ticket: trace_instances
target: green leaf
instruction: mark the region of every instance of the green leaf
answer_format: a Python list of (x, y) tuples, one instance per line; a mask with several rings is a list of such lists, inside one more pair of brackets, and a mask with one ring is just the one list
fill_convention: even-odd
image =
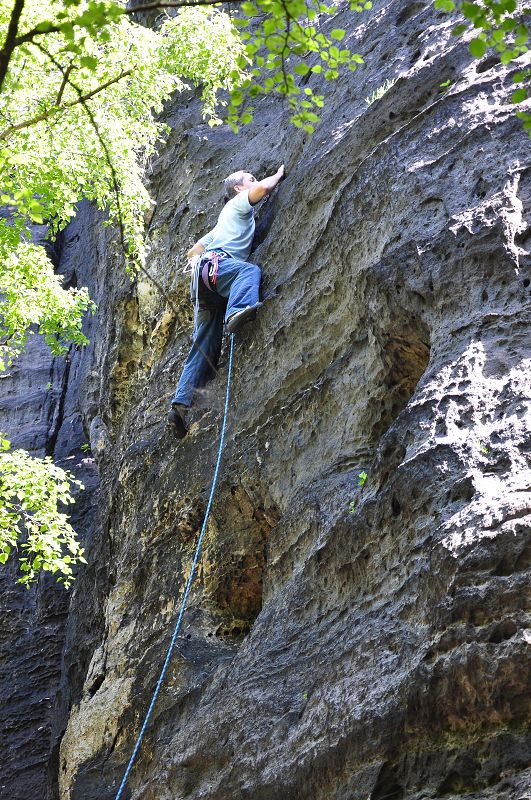
[(483, 17), (484, 13), (485, 13), (483, 8), (475, 3), (467, 2), (461, 2), (461, 10), (465, 17), (472, 20), (476, 20), (479, 18)]
[(504, 51), (506, 52), (501, 53), (500, 58), (500, 62), (504, 65), (508, 65), (514, 58), (518, 56), (518, 53), (515, 57), (514, 52), (515, 51), (509, 50)]
[(481, 58), (486, 52), (487, 48), (487, 44), (483, 39), (479, 38), (475, 38), (470, 41), (469, 46), (469, 50), (472, 55), (477, 58)]
[(522, 102), (527, 99), (528, 94), (526, 88), (522, 88), (513, 92), (511, 96), (511, 102), (515, 104)]
[(330, 34), (331, 38), (335, 40), (340, 41), (345, 37), (346, 31), (342, 29), (333, 29)]
[(447, 12), (451, 12), (455, 7), (455, 3), (451, 0), (436, 0), (434, 5), (436, 9), (441, 9)]
[(306, 64), (302, 63), (300, 64), (299, 64), (294, 68), (293, 72), (299, 75), (303, 76), (307, 75), (310, 71), (310, 69)]
[(92, 56), (84, 56), (80, 58), (80, 65), (89, 69), (94, 72), (98, 66), (98, 59)]
[(515, 41), (514, 39), (516, 45), (521, 45), (525, 44), (528, 40), (529, 35), (527, 27), (524, 25), (520, 25), (516, 28), (515, 35)]
[(66, 22), (59, 26), (60, 30), (65, 36), (69, 40), (74, 40), (74, 25), (70, 22)]

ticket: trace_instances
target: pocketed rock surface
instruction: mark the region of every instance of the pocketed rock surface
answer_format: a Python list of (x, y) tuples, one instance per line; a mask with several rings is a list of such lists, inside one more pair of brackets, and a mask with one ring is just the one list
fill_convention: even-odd
[[(235, 342), (229, 421), (221, 470), (198, 571), (168, 673), (123, 797), (133, 800), (457, 800), (529, 800), (531, 793), (529, 722), (529, 591), (531, 499), (530, 234), (531, 144), (513, 113), (511, 71), (489, 58), (472, 61), (465, 43), (451, 36), (452, 20), (427, 3), (378, 2), (372, 11), (355, 16), (341, 6), (328, 25), (347, 29), (345, 45), (364, 56), (366, 65), (326, 86), (327, 100), (321, 123), (312, 137), (290, 126), (286, 105), (269, 97), (257, 103), (255, 121), (236, 137), (225, 127), (211, 129), (202, 122), (194, 97), (182, 94), (166, 112), (172, 134), (152, 167), (149, 186), (157, 204), (149, 220), (149, 273), (165, 288), (165, 298), (143, 274), (132, 282), (123, 272), (118, 246), (93, 209), (85, 207), (67, 233), (62, 259), (91, 290), (98, 307), (88, 348), (76, 354), (68, 385), (99, 475), (98, 510), (86, 545), (90, 564), (77, 579), (62, 634), (64, 645), (54, 664), (57, 698), (48, 716), (55, 743), (38, 796), (58, 800), (110, 800), (115, 797), (165, 657), (205, 511), (217, 452), (227, 375), (227, 345), (218, 372), (193, 409), (189, 435), (179, 443), (164, 424), (167, 408), (190, 343), (191, 321), (183, 254), (215, 221), (221, 207), (221, 182), (227, 173), (245, 167), (261, 178), (285, 162), (288, 177), (258, 211), (258, 244), (250, 260), (262, 265), (264, 306)], [(9, 773), (12, 800), (24, 799), (23, 776)], [(365, 98), (391, 77), (398, 79), (382, 98), (368, 105)]]

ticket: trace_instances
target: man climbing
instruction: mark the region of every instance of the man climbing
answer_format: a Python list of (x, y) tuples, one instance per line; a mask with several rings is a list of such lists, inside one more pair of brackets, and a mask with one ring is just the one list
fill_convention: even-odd
[(284, 164), (274, 174), (259, 181), (250, 173), (238, 170), (224, 180), (226, 203), (219, 216), (216, 226), (199, 240), (187, 253), (187, 258), (193, 260), (191, 290), (191, 298), (194, 305), (194, 334), (192, 346), (185, 363), (171, 406), (168, 419), (179, 439), (187, 434), (186, 413), (192, 404), (196, 390), (202, 387), (215, 371), (220, 355), (224, 320), (228, 333), (236, 333), (245, 322), (255, 318), (257, 310), (261, 305), (259, 298), (261, 271), (259, 266), (246, 262), (251, 250), (255, 227), (254, 206), (273, 191), (284, 175)]

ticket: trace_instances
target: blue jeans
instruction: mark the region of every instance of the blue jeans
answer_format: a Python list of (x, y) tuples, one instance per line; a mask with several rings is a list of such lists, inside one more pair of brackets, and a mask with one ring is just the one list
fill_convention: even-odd
[(261, 271), (259, 266), (224, 256), (219, 262), (215, 291), (209, 291), (199, 277), (199, 298), (200, 302), (197, 329), (174, 396), (171, 402), (189, 407), (192, 403), (195, 391), (203, 387), (209, 379), (214, 376), (221, 352), (223, 323), (235, 313), (259, 302), (259, 290), (261, 278)]

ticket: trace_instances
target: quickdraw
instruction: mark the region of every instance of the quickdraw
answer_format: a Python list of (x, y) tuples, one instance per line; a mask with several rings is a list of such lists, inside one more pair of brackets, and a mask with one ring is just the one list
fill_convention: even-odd
[(202, 261), (201, 275), (203, 282), (208, 289), (212, 291), (210, 283), (215, 287), (219, 265), (219, 259), (224, 257), (215, 251), (212, 251), (204, 255)]

